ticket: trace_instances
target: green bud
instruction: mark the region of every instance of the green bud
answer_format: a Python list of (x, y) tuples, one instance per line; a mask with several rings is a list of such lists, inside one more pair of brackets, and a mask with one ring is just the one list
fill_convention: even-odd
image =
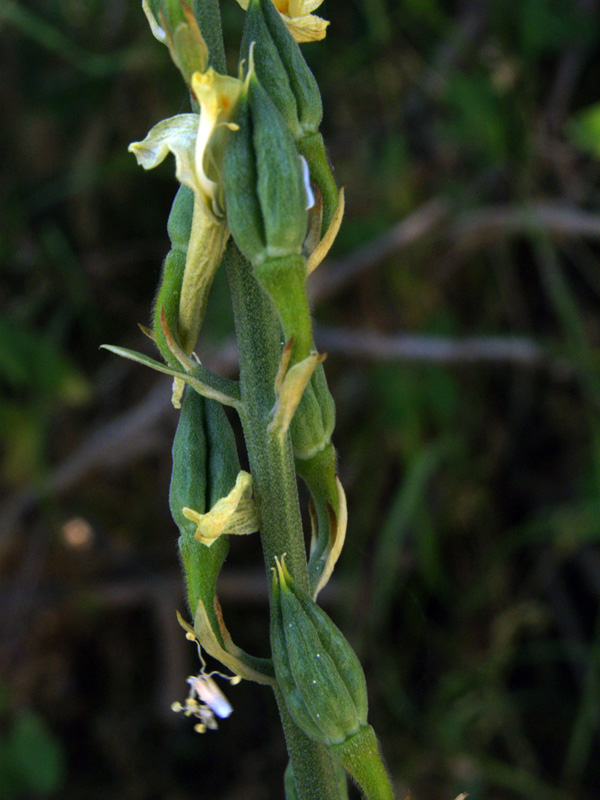
[(254, 53), (254, 64), (257, 77), (286, 121), (296, 141), (318, 131), (322, 118), (322, 103), (317, 83), (305, 60), (300, 48), (283, 21), (280, 14), (271, 0), (250, 0), (248, 5), (241, 47), (242, 58), (249, 59), (252, 43), (256, 42)]
[(290, 714), (295, 722), (309, 738), (328, 746), (342, 743), (355, 734), (367, 723), (367, 695), (365, 679), (360, 663), (346, 639), (322, 609), (296, 587), (284, 564), (277, 561), (277, 570), (274, 574), (273, 593), (274, 608), (272, 630), (272, 647), (276, 677)]
[(307, 197), (302, 175), (301, 163), (289, 128), (250, 67), (245, 95), (241, 96), (232, 122), (239, 128), (231, 132), (224, 156), (222, 177), (225, 195), (227, 221), (233, 237), (241, 251), (254, 267), (267, 260), (301, 255), (307, 226)]
[[(227, 495), (234, 485), (239, 469), (237, 450), (233, 432), (221, 404), (207, 399), (187, 388), (173, 445), (173, 467), (169, 499), (172, 516), (180, 531), (179, 548), (186, 579), (188, 603), (193, 617), (200, 597), (209, 614), (214, 615), (214, 601), (216, 581), (229, 547), (229, 537), (222, 536), (209, 547), (195, 539), (196, 524), (183, 514), (183, 508), (193, 508), (202, 514), (212, 507), (218, 500)], [(215, 616), (212, 627), (217, 631), (219, 627)]]
[(316, 368), (304, 392), (298, 408), (292, 420), (290, 427), (295, 460), (301, 462), (311, 460), (325, 449), (330, 443), (335, 424), (335, 404), (328, 387), (323, 367), (320, 363)]

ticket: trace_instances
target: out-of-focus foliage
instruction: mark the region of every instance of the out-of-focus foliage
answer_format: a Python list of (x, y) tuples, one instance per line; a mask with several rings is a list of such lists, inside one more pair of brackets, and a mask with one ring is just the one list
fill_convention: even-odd
[(55, 795), (62, 787), (64, 780), (64, 757), (60, 745), (50, 733), (42, 720), (35, 713), (24, 711), (16, 717), (6, 737), (0, 740), (0, 794), (6, 800), (15, 800), (19, 798), (44, 797)]
[[(594, 800), (600, 780), (600, 361), (600, 121), (599, 10), (590, 0), (464, 0), (327, 0), (319, 11), (332, 22), (325, 42), (304, 48), (324, 94), (324, 135), (347, 199), (347, 213), (331, 263), (320, 266), (313, 279), (349, 264), (347, 255), (375, 253), (373, 240), (436, 200), (440, 213), (424, 231), (314, 304), (318, 325), (388, 337), (419, 336), (430, 356), (400, 363), (398, 356), (356, 357), (351, 347), (329, 348), (328, 372), (340, 415), (335, 439), (350, 512), (347, 544), (325, 604), (360, 654), (367, 673), (372, 714), (401, 798), (447, 800), (466, 790), (474, 800)], [(138, 0), (1, 0), (0, 5), (0, 307), (0, 426), (3, 499), (0, 511), (0, 679), (6, 688), (0, 723), (0, 786), (7, 797), (124, 798), (280, 798), (285, 757), (276, 712), (266, 690), (245, 684), (227, 691), (236, 711), (217, 732), (198, 737), (168, 711), (196, 657), (176, 626), (174, 608), (183, 608), (174, 529), (168, 510), (170, 444), (176, 421), (166, 380), (163, 411), (145, 404), (153, 376), (97, 350), (103, 341), (143, 349), (136, 323), (146, 323), (167, 244), (166, 220), (175, 189), (171, 164), (144, 175), (126, 149), (158, 120), (187, 109), (185, 90), (164, 49), (152, 39)], [(262, 656), (268, 650), (258, 545), (249, 538), (232, 544), (228, 567), (236, 578), (220, 591), (236, 642)], [(449, 363), (440, 342), (523, 336), (544, 350), (544, 359)], [(232, 333), (225, 277), (218, 273), (200, 352), (210, 360)], [(222, 1), (232, 71), (244, 15), (235, 0)]]

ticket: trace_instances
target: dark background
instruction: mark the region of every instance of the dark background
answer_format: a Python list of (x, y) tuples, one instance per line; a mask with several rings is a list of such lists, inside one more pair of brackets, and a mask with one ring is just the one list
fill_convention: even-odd
[[(600, 259), (600, 67), (597, 5), (583, 0), (452, 2), (441, 0), (326, 0), (319, 12), (332, 21), (327, 40), (304, 48), (325, 97), (324, 134), (348, 202), (345, 221), (332, 254), (311, 279), (319, 336), (339, 414), (335, 438), (351, 513), (346, 547), (323, 603), (357, 649), (368, 673), (371, 713), (401, 799), (450, 800), (465, 790), (473, 800), (590, 800), (598, 796), (600, 680)], [(186, 92), (163, 47), (152, 38), (138, 0), (0, 0), (0, 435), (0, 799), (263, 800), (281, 798), (285, 751), (271, 693), (248, 682), (226, 690), (236, 711), (217, 731), (200, 736), (168, 707), (185, 696), (185, 677), (196, 669), (195, 652), (175, 622), (175, 608), (183, 609), (175, 530), (167, 506), (171, 442), (177, 414), (169, 405), (169, 381), (97, 348), (107, 342), (152, 352), (136, 324), (145, 323), (167, 245), (166, 218), (176, 189), (172, 163), (145, 175), (126, 148), (160, 119), (187, 110)], [(240, 645), (262, 656), (268, 653), (266, 590), (257, 538), (234, 541), (220, 588), (228, 624)], [(235, 377), (231, 316), (224, 275), (218, 275), (199, 351), (206, 364)], [(234, 0), (222, 0), (230, 69), (234, 71), (243, 13)]]

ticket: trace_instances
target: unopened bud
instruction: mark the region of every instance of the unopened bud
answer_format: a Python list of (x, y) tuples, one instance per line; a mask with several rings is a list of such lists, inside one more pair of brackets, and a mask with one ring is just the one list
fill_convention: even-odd
[(273, 585), (274, 619), (272, 630), (273, 657), (276, 676), (289, 712), (293, 719), (309, 738), (328, 746), (343, 743), (366, 725), (367, 711), (367, 694), (365, 680), (361, 665), (346, 639), (321, 608), (296, 587), (284, 563), (278, 561)]
[(249, 0), (241, 47), (242, 56), (248, 59), (251, 46), (255, 41), (254, 63), (257, 76), (290, 128), (295, 140), (316, 132), (322, 120), (322, 103), (317, 83), (304, 58), (300, 49), (271, 0)]
[(241, 251), (255, 267), (268, 260), (301, 255), (307, 227), (306, 195), (300, 161), (291, 133), (283, 118), (259, 82), (250, 64), (246, 93), (240, 99), (233, 121), (239, 128), (230, 133), (223, 163), (223, 180), (227, 218), (232, 235)]
[[(195, 539), (197, 524), (183, 514), (184, 507), (191, 507), (202, 513), (215, 505), (218, 500), (228, 494), (235, 483), (239, 468), (235, 438), (222, 406), (215, 401), (207, 400), (189, 388), (185, 396), (173, 445), (173, 467), (169, 499), (172, 516), (180, 531), (179, 548), (186, 579), (189, 608), (194, 615), (200, 596), (214, 618), (214, 597), (217, 578), (228, 551), (228, 536), (220, 537), (210, 548)], [(215, 617), (212, 621), (217, 628), (218, 623)]]

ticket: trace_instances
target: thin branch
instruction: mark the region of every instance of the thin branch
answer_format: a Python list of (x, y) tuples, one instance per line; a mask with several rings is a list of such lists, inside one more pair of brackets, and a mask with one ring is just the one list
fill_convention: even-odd
[(600, 239), (600, 214), (584, 210), (573, 205), (557, 201), (541, 201), (520, 206), (502, 205), (480, 208), (452, 217), (449, 203), (441, 198), (436, 198), (422, 206), (384, 233), (345, 258), (327, 262), (311, 275), (309, 283), (312, 301), (319, 302), (339, 292), (349, 284), (387, 259), (428, 238), (447, 239), (457, 250), (472, 249), (499, 235), (516, 235), (542, 232), (552, 236), (581, 237), (595, 240)]
[(589, 212), (569, 204), (550, 201), (541, 201), (521, 206), (495, 206), (476, 210), (458, 216), (451, 226), (450, 235), (453, 240), (463, 244), (473, 245), (496, 234), (530, 234), (534, 232), (541, 232), (553, 235), (600, 239), (600, 214)]

